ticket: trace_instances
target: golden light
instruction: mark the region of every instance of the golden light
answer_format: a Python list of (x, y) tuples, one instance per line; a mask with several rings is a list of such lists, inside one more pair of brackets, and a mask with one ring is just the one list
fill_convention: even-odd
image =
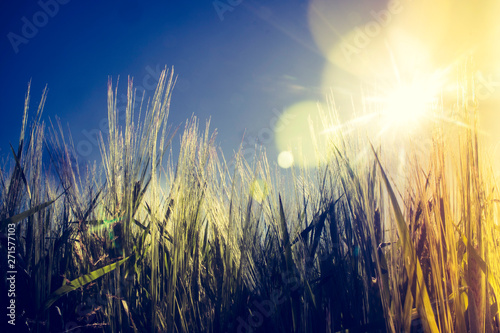
[(278, 158), (278, 165), (282, 168), (286, 169), (291, 167), (293, 164), (294, 160), (292, 152), (288, 151), (283, 151), (279, 153)]
[[(374, 131), (378, 138), (383, 131), (398, 129), (408, 131), (427, 121), (451, 121), (444, 111), (440, 113), (429, 112), (438, 99), (449, 109), (465, 87), (454, 85), (467, 70), (474, 73), (474, 96), (480, 107), (479, 124), (491, 134), (490, 143), (495, 146), (500, 140), (498, 128), (500, 97), (500, 26), (500, 0), (483, 0), (454, 2), (450, 0), (397, 0), (377, 1), (363, 0), (341, 3), (328, 0), (309, 0), (308, 15), (309, 28), (317, 46), (325, 59), (321, 85), (324, 93), (333, 93), (340, 111), (340, 118), (347, 121), (359, 119), (359, 114), (373, 115), (380, 120), (380, 126), (374, 126), (373, 120), (358, 124)], [(447, 73), (447, 79), (435, 80), (431, 78), (425, 82), (414, 83), (413, 79), (423, 73), (434, 73), (438, 70), (456, 68)], [(459, 68), (455, 65), (466, 63), (464, 59), (471, 59), (466, 68)], [(426, 126), (418, 126), (420, 132)]]
[(283, 168), (289, 167), (293, 164), (297, 164), (302, 167), (310, 167), (315, 166), (325, 157), (327, 142), (323, 136), (321, 140), (317, 137), (324, 129), (323, 123), (324, 119), (321, 113), (321, 107), (316, 101), (306, 100), (295, 104), (286, 109), (277, 122), (275, 128), (275, 141), (276, 147), (280, 154), (278, 158), (279, 165)]
[(339, 3), (326, 0), (310, 0), (308, 16), (310, 29), (316, 43), (326, 59), (340, 69), (359, 78), (371, 80), (392, 74), (393, 61), (397, 62), (400, 68), (407, 68), (412, 67), (419, 63), (427, 63), (437, 48), (441, 54), (442, 39), (448, 31), (451, 14), (451, 0), (426, 0), (416, 1), (392, 0), (385, 2), (363, 1), (363, 11), (356, 12), (364, 17), (357, 20), (349, 19), (349, 15), (339, 9)]
[(267, 197), (269, 193), (269, 189), (267, 184), (264, 180), (260, 179), (256, 179), (251, 183), (250, 188), (250, 193), (253, 199), (260, 203)]
[(319, 49), (327, 61), (345, 73), (335, 76), (336, 84), (346, 79), (346, 72), (362, 80), (371, 80), (392, 75), (394, 62), (401, 70), (419, 71), (422, 64), (429, 70), (447, 67), (455, 63), (464, 55), (473, 55), (475, 64), (479, 70), (489, 71), (500, 67), (498, 60), (500, 49), (498, 41), (500, 37), (500, 25), (497, 20), (500, 15), (500, 0), (480, 0), (472, 2), (462, 2), (454, 3), (450, 0), (423, 0), (419, 1), (393, 0), (380, 2), (361, 0), (343, 8), (336, 2), (325, 0), (309, 0), (308, 20), (311, 33)]
[(388, 94), (382, 106), (382, 123), (388, 126), (402, 126), (407, 127), (415, 125), (425, 117), (427, 112), (429, 111), (436, 99), (436, 93), (426, 85), (419, 83), (421, 84), (405, 85), (399, 86), (393, 91)]

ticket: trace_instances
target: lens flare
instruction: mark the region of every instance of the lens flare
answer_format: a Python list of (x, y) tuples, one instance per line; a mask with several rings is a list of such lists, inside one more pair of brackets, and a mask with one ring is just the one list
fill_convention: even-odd
[(264, 180), (260, 179), (255, 179), (252, 183), (250, 187), (250, 192), (253, 199), (260, 203), (267, 197), (269, 193), (269, 189), (267, 184)]
[(434, 101), (435, 101), (435, 93), (428, 87), (421, 84), (415, 84), (411, 85), (403, 85), (398, 87), (388, 95), (383, 106), (382, 112), (383, 120), (386, 123), (398, 126), (405, 126), (412, 125), (419, 121), (424, 117)]
[(278, 158), (278, 164), (281, 168), (286, 169), (292, 166), (294, 161), (294, 160), (292, 152), (288, 151), (283, 151), (279, 153)]
[(323, 125), (325, 120), (321, 110), (325, 108), (315, 101), (306, 100), (301, 102), (294, 104), (285, 110), (278, 121), (275, 128), (275, 140), (277, 151), (281, 152), (281, 166), (285, 168), (288, 164), (295, 163), (302, 167), (312, 167), (317, 165), (326, 155), (327, 144), (325, 140), (320, 140), (316, 137), (325, 129)]

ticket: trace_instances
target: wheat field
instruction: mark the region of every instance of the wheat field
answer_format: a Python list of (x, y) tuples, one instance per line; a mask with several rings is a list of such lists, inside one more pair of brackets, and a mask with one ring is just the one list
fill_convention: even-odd
[[(425, 159), (419, 159), (409, 150), (404, 184), (394, 185), (385, 159), (387, 148), (365, 139), (355, 128), (340, 130), (328, 137), (329, 151), (314, 169), (292, 168), (289, 179), (259, 151), (250, 163), (236, 154), (233, 169), (215, 145), (216, 132), (200, 125), (196, 116), (187, 120), (184, 128), (172, 129), (167, 125), (171, 95), (175, 79), (172, 70), (164, 69), (153, 99), (141, 102), (141, 110), (134, 110), (136, 96), (130, 80), (128, 87), (128, 104), (124, 123), (119, 123), (116, 106), (117, 91), (110, 80), (108, 87), (108, 109), (109, 131), (100, 137), (101, 164), (80, 166), (71, 136), (66, 135), (60, 123), (41, 120), (46, 91), (35, 115), (30, 115), (28, 90), (19, 143), (1, 169), (0, 250), (2, 260), (9, 257), (16, 267), (1, 264), (3, 310), (9, 306), (5, 297), (12, 288), (9, 271), (15, 271), (15, 332), (443, 332), (500, 332), (497, 297), (500, 291), (498, 191), (494, 171), (484, 151), (477, 123), (478, 106), (473, 96), (471, 78), (464, 73), (461, 93), (450, 107), (460, 128), (437, 122), (432, 129), (432, 143)], [(322, 113), (328, 126), (339, 125), (333, 104)], [(180, 152), (173, 154), (170, 143), (181, 138)], [(1, 324), (14, 331), (6, 319)]]

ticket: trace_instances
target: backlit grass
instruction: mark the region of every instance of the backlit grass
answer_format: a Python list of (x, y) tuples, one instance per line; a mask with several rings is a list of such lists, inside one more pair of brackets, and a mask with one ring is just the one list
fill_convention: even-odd
[[(21, 135), (7, 167), (1, 169), (0, 246), (2, 261), (7, 257), (7, 228), (15, 224), (16, 260), (16, 329), (20, 331), (50, 332), (81, 331), (128, 332), (397, 332), (491, 332), (499, 330), (497, 295), (500, 291), (498, 191), (492, 167), (484, 154), (477, 126), (477, 106), (467, 74), (463, 75), (463, 92), (451, 106), (453, 120), (465, 127), (437, 121), (432, 130), (432, 144), (425, 160), (406, 150), (405, 184), (393, 184), (390, 171), (390, 148), (369, 142), (355, 127), (340, 125), (333, 105), (321, 112), (326, 131), (330, 129), (326, 144), (328, 148), (315, 168), (291, 167), (291, 177), (286, 177), (260, 152), (250, 164), (238, 154), (231, 170), (215, 144), (215, 132), (211, 132), (208, 123), (202, 129), (197, 118), (187, 119), (184, 129), (169, 129), (167, 121), (174, 78), (170, 71), (164, 70), (153, 99), (141, 102), (141, 110), (133, 110), (135, 96), (131, 82), (128, 87), (128, 105), (124, 124), (118, 123), (115, 88), (109, 82), (108, 99), (109, 133), (103, 133), (100, 143), (102, 163), (81, 169), (71, 137), (66, 136), (59, 123), (44, 123), (42, 113), (46, 92), (35, 116), (30, 115), (28, 91)], [(175, 154), (170, 150), (172, 140), (180, 140), (180, 151)], [(1, 275), (6, 278), (8, 268), (1, 264)], [(9, 286), (2, 283), (2, 300)]]

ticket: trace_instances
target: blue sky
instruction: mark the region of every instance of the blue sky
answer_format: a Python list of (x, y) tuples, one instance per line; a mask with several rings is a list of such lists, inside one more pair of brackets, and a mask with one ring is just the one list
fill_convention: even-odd
[[(500, 99), (500, 67), (497, 60), (500, 48), (493, 48), (500, 32), (497, 21), (499, 6), (492, 0), (482, 0), (477, 4), (462, 3), (453, 7), (448, 0), (424, 1), (394, 0), (390, 3), (384, 0), (269, 0), (173, 1), (105, 0), (98, 3), (73, 0), (21, 0), (13, 2), (3, 1), (0, 5), (0, 113), (0, 155), (9, 154), (9, 141), (17, 145), (27, 84), (31, 79), (31, 116), (36, 110), (43, 88), (48, 84), (49, 91), (43, 118), (45, 122), (58, 116), (64, 126), (69, 125), (81, 161), (99, 159), (99, 150), (93, 138), (107, 115), (106, 97), (108, 77), (120, 77), (119, 96), (126, 93), (127, 75), (133, 76), (136, 87), (151, 97), (158, 72), (165, 66), (174, 67), (178, 80), (173, 92), (169, 123), (175, 127), (196, 114), (202, 126), (211, 116), (211, 129), (218, 129), (217, 141), (229, 161), (242, 142), (245, 151), (251, 152), (256, 143), (266, 147), (270, 159), (275, 161), (278, 154), (273, 131), (277, 116), (299, 101), (324, 101), (326, 88), (331, 87), (341, 116), (347, 119), (354, 114), (351, 97), (359, 114), (362, 94), (367, 94), (373, 87), (390, 97), (391, 90), (407, 76), (412, 80), (429, 78), (471, 50), (477, 50), (478, 69), (475, 76), (483, 95), (481, 113), (490, 132), (497, 132), (497, 106)], [(316, 10), (311, 17), (311, 3), (315, 5)], [(438, 88), (447, 90), (449, 81)], [(455, 96), (452, 86), (450, 96)]]
[[(302, 99), (322, 99), (317, 89), (324, 60), (309, 33), (307, 21), (307, 1), (300, 0), (259, 2), (246, 0), (224, 12), (215, 10), (214, 1), (102, 1), (98, 3), (73, 0), (58, 3), (58, 11), (44, 22), (43, 7), (36, 1), (3, 2), (0, 6), (1, 37), (0, 48), (0, 81), (2, 120), (0, 127), (0, 146), (2, 154), (9, 151), (8, 142), (17, 143), (21, 123), (24, 99), (28, 82), (32, 79), (31, 98), (31, 113), (35, 112), (44, 86), (48, 85), (49, 91), (44, 113), (44, 120), (58, 116), (64, 125), (69, 124), (75, 143), (86, 140), (86, 146), (81, 145), (81, 158), (98, 158), (98, 147), (94, 145), (88, 150), (90, 140), (87, 135), (98, 130), (100, 120), (106, 117), (106, 95), (108, 75), (115, 81), (120, 74), (119, 92), (125, 93), (127, 75), (134, 76), (135, 85), (145, 88), (147, 96), (151, 96), (155, 73), (165, 66), (174, 66), (178, 81), (173, 93), (169, 122), (175, 126), (184, 122), (194, 113), (202, 123), (211, 116), (211, 128), (218, 130), (218, 141), (228, 159), (238, 147), (246, 130), (247, 139), (243, 140), (245, 147), (252, 147), (262, 128), (270, 128), (270, 119), (289, 105)], [(38, 19), (38, 32), (23, 31), (26, 19), (31, 23)], [(262, 134), (259, 141), (273, 153), (272, 138)], [(309, 88), (301, 91), (289, 89), (290, 84)], [(33, 34), (21, 42), (13, 34), (21, 37), (27, 32)]]

